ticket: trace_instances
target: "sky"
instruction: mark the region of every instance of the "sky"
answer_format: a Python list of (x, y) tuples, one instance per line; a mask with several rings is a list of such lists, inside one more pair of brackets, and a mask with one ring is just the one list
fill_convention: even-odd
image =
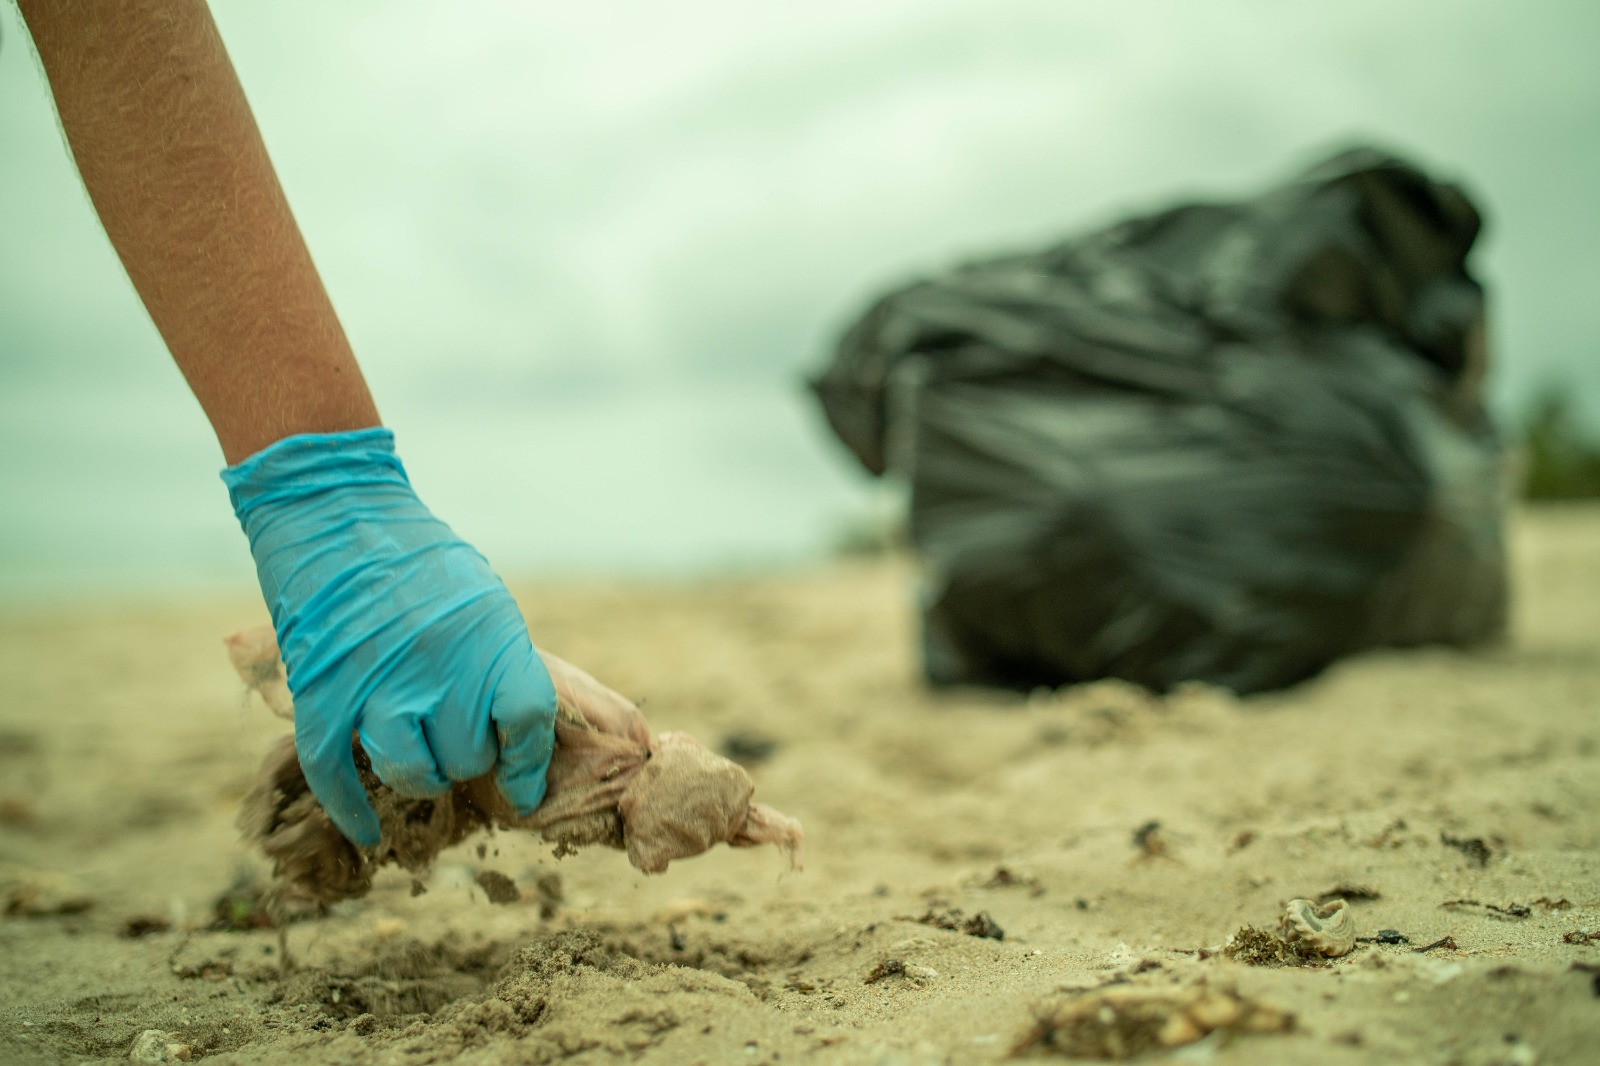
[[(821, 557), (843, 529), (894, 507), (833, 441), (803, 383), (875, 293), (965, 258), (1037, 246), (1176, 199), (1246, 195), (1353, 140), (1376, 142), (1468, 187), (1489, 218), (1475, 267), (1492, 292), (1493, 407), (1507, 421), (1542, 387), (1560, 386), (1600, 423), (1600, 4), (1582, 0), (1279, 3), (1274, 0), (821, 0), (789, 5), (711, 0), (446, 5), (409, 0), (216, 0), (214, 12), (306, 237), (421, 496), (509, 576), (678, 575), (800, 564)], [(63, 147), (42, 78), (12, 6), (0, 3), (0, 603), (251, 586), (254, 571), (218, 478), (221, 454), (102, 235)]]

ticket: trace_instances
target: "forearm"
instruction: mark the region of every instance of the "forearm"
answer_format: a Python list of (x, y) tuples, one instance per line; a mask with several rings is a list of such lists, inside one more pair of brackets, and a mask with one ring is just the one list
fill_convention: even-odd
[(69, 145), (106, 232), (167, 346), (209, 418), (230, 465), (287, 435), (377, 426), (377, 410), (290, 211), (228, 56), (204, 0), (18, 0), (45, 69)]

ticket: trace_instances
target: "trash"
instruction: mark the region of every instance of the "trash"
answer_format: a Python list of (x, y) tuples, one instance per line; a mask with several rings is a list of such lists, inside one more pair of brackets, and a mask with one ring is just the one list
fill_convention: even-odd
[(1502, 632), (1506, 610), (1501, 446), (1481, 399), (1487, 362), (1482, 291), (1464, 264), (1480, 228), (1479, 212), (1459, 189), (1372, 149), (1353, 149), (1252, 200), (1186, 205), (1124, 222), (1040, 252), (973, 263), (885, 296), (850, 329), (814, 386), (831, 426), (869, 471), (903, 478), (910, 490), (910, 536), (923, 564), (923, 660), (930, 682), (993, 684), (1025, 689), (1117, 676), (1159, 690), (1197, 679), (1245, 693), (1293, 684), (1363, 647), (1484, 642)]
[[(745, 771), (682, 733), (652, 734), (636, 706), (577, 668), (541, 650), (558, 694), (555, 750), (547, 774), (547, 793), (537, 811), (519, 818), (488, 775), (455, 784), (450, 794), (434, 799), (406, 799), (379, 782), (358, 742), (354, 752), (358, 770), (379, 818), (382, 837), (375, 849), (359, 850), (339, 833), (308, 788), (291, 737), (283, 737), (270, 751), (240, 812), (239, 827), (273, 860), (276, 885), (286, 899), (323, 904), (365, 895), (377, 867), (392, 863), (417, 874), (428, 867), (439, 852), (485, 827), (538, 831), (562, 855), (596, 843), (628, 851), (631, 864), (648, 874), (663, 871), (672, 860), (698, 855), (722, 841), (736, 847), (777, 844), (795, 863), (803, 835), (799, 822), (750, 799), (754, 786)], [(230, 657), (245, 683), (275, 692), (279, 673), (257, 659), (278, 654), (269, 633), (252, 632), (229, 638)]]

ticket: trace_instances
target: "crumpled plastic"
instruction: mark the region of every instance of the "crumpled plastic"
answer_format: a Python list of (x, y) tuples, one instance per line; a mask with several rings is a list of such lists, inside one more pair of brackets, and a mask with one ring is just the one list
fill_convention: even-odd
[[(754, 784), (743, 768), (704, 747), (690, 735), (677, 732), (652, 733), (637, 706), (575, 666), (540, 649), (558, 696), (555, 746), (543, 802), (531, 815), (519, 817), (489, 775), (456, 783), (449, 794), (435, 799), (404, 798), (378, 780), (358, 742), (353, 742), (362, 781), (381, 823), (381, 840), (375, 848), (358, 848), (340, 833), (307, 787), (290, 735), (273, 745), (242, 805), (239, 828), (273, 863), (275, 880), (287, 899), (325, 904), (366, 894), (376, 869), (391, 863), (420, 874), (439, 852), (483, 828), (536, 831), (563, 855), (584, 846), (601, 845), (625, 850), (632, 865), (646, 873), (663, 872), (672, 861), (698, 855), (723, 842), (735, 847), (776, 844), (796, 866), (804, 834), (798, 821), (752, 799)], [(230, 636), (226, 642), (233, 667), (275, 714), (292, 720), (293, 706), (272, 629), (264, 627)]]

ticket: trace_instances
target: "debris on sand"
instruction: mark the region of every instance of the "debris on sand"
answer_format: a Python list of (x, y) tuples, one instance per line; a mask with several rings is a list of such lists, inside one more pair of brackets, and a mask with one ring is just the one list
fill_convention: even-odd
[(474, 876), (474, 881), (485, 893), (490, 903), (497, 904), (506, 904), (520, 901), (522, 897), (521, 893), (515, 882), (505, 874), (491, 870), (481, 870)]
[(1224, 957), (1251, 966), (1301, 966), (1314, 965), (1322, 961), (1322, 957), (1307, 945), (1288, 943), (1271, 931), (1252, 926), (1243, 926), (1228, 939), (1221, 952)]
[(1161, 832), (1161, 823), (1156, 820), (1149, 820), (1136, 829), (1132, 836), (1132, 842), (1144, 858), (1151, 859), (1167, 857), (1169, 853), (1168, 845)]
[(1295, 1022), (1294, 1015), (1247, 998), (1230, 989), (1216, 990), (1204, 987), (1184, 989), (1150, 989), (1123, 985), (1110, 987), (1046, 1002), (1035, 1009), (1036, 1024), (1014, 1045), (1013, 1056), (1048, 1051), (1073, 1057), (1116, 1060), (1193, 1043), (1218, 1030), (1238, 1034), (1272, 1034), (1292, 1032)]
[(1230, 937), (1222, 952), (1225, 957), (1251, 966), (1306, 966), (1319, 964), (1327, 959), (1343, 956), (1353, 950), (1356, 942), (1354, 919), (1345, 900), (1337, 899), (1320, 906), (1308, 899), (1294, 899), (1287, 902), (1276, 932), (1249, 926), (1242, 927)]
[[(626, 850), (632, 865), (649, 874), (664, 871), (672, 860), (695, 856), (722, 842), (739, 848), (774, 843), (795, 863), (804, 837), (799, 822), (750, 799), (755, 785), (743, 769), (682, 733), (653, 734), (635, 705), (573, 665), (540, 650), (557, 692), (556, 745), (548, 771), (546, 797), (534, 814), (521, 818), (501, 795), (491, 775), (456, 783), (450, 793), (436, 799), (405, 799), (379, 781), (359, 743), (355, 743), (355, 764), (380, 822), (381, 840), (373, 849), (358, 849), (344, 838), (312, 795), (299, 765), (292, 737), (284, 737), (269, 753), (241, 809), (239, 828), (274, 861), (274, 874), (285, 901), (329, 903), (366, 894), (376, 868), (392, 863), (416, 874), (426, 869), (439, 852), (485, 827), (533, 830), (555, 845), (558, 857), (593, 844)], [(242, 678), (282, 714), (281, 665), (269, 627), (228, 638), (229, 657)]]
[(172, 924), (168, 918), (157, 915), (141, 915), (128, 916), (122, 923), (119, 930), (119, 936), (126, 939), (136, 939), (169, 931)]
[(1493, 854), (1489, 846), (1482, 837), (1460, 838), (1441, 832), (1440, 842), (1459, 851), (1466, 857), (1470, 865), (1480, 868), (1486, 867)]
[(878, 963), (863, 981), (863, 985), (870, 985), (894, 976), (903, 977), (918, 987), (923, 987), (923, 982), (939, 977), (939, 972), (932, 967), (910, 964), (898, 958), (888, 958)]
[(1352, 951), (1355, 945), (1355, 924), (1347, 902), (1341, 897), (1320, 906), (1307, 899), (1295, 899), (1288, 902), (1279, 924), (1280, 934), (1287, 943), (1325, 957), (1340, 957)]
[(891, 958), (879, 962), (867, 976), (862, 984), (870, 985), (891, 976), (902, 975), (906, 974), (906, 967), (903, 961), (899, 959)]
[(549, 920), (555, 917), (565, 900), (563, 883), (560, 874), (555, 871), (548, 871), (539, 875), (535, 882), (535, 897), (538, 903), (540, 920)]
[(726, 735), (719, 746), (720, 753), (727, 758), (744, 766), (748, 767), (763, 763), (771, 759), (781, 746), (778, 740), (762, 732), (745, 729), (732, 732)]
[(269, 886), (262, 883), (251, 872), (242, 872), (231, 885), (216, 897), (212, 904), (213, 917), (207, 928), (213, 931), (239, 932), (275, 927), (278, 923), (272, 912)]
[(1045, 888), (1037, 877), (1016, 871), (1004, 865), (996, 866), (991, 876), (977, 886), (986, 889), (1025, 888), (1030, 896), (1037, 897), (1044, 894)]
[(959, 909), (936, 911), (931, 909), (920, 917), (909, 920), (922, 924), (975, 937), (991, 939), (998, 941), (1004, 940), (1004, 931), (985, 910), (979, 912), (969, 918)]
[(1518, 920), (1529, 917), (1533, 911), (1527, 906), (1513, 902), (1507, 905), (1488, 903), (1473, 899), (1460, 898), (1443, 901), (1441, 907), (1452, 910), (1481, 910), (1488, 916), (1503, 920)]

